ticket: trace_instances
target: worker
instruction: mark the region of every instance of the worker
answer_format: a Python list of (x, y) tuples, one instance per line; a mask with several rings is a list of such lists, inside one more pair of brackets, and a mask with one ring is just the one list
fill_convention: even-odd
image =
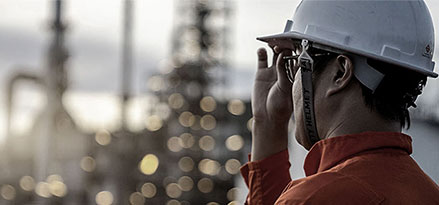
[[(435, 78), (439, 75), (433, 72), (434, 29), (428, 8), (422, 0), (390, 1), (303, 0), (296, 9), (293, 19), (287, 22), (283, 33), (257, 38), (267, 43), (273, 51), (273, 63), (268, 67), (267, 52), (263, 47), (257, 51), (258, 64), (252, 97), (253, 122), (252, 135), (252, 148), (249, 160), (241, 169), (241, 173), (249, 189), (246, 204), (412, 204), (439, 204), (439, 186), (427, 176), (410, 156), (412, 152), (412, 138), (400, 131), (410, 126), (409, 107), (415, 107), (415, 99), (420, 95), (428, 77)], [(292, 114), (295, 124), (295, 138), (308, 152), (304, 162), (305, 179), (291, 180), (289, 172), (288, 127)]]

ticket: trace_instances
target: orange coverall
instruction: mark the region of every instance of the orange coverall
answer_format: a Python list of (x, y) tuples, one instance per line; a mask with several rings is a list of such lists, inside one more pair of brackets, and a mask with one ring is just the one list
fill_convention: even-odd
[(249, 162), (241, 168), (241, 173), (249, 189), (249, 193), (246, 204), (340, 204), (439, 204), (439, 186), (421, 170), (417, 164), (410, 156), (412, 149), (410, 136), (400, 133), (378, 132), (366, 132), (358, 134), (334, 137), (320, 141), (313, 146), (308, 153), (304, 163), (305, 178), (291, 181), (289, 170), (290, 165), (287, 150), (278, 153), (259, 161)]

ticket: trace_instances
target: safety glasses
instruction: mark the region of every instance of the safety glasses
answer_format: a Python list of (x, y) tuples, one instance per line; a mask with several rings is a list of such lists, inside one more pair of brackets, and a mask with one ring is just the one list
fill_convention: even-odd
[[(301, 67), (299, 62), (301, 61), (299, 60), (301, 51), (299, 50), (297, 50), (292, 52), (292, 55), (282, 57), (285, 63), (285, 70), (290, 83), (293, 83), (297, 72)], [(329, 52), (325, 52), (321, 53), (318, 53), (309, 55), (313, 58), (313, 60), (317, 62), (317, 61), (322, 58), (320, 57), (329, 56), (333, 54)]]

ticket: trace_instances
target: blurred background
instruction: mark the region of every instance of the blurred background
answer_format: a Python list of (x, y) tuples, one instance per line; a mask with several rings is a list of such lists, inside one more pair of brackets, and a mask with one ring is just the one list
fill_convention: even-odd
[[(243, 204), (247, 190), (239, 172), (239, 167), (246, 163), (251, 143), (251, 119), (250, 96), (256, 65), (256, 49), (265, 45), (255, 40), (256, 36), (280, 32), (300, 1), (268, 0), (163, 0), (159, 1), (137, 0), (1, 0), (0, 8), (0, 204), (165, 204), (169, 205), (206, 204)], [(429, 176), (438, 184), (439, 178), (439, 82), (430, 79), (412, 114), (412, 128), (405, 131), (413, 137), (414, 158)], [(293, 178), (304, 177), (302, 166), (306, 151), (290, 136), (291, 171)], [(439, 2), (427, 0), (436, 28), (439, 28)], [(438, 51), (433, 58), (438, 61)]]

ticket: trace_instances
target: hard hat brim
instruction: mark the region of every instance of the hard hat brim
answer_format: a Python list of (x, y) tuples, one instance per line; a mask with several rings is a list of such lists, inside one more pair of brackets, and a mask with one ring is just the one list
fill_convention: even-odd
[(289, 31), (291, 32), (286, 32), (278, 34), (269, 35), (256, 38), (256, 39), (267, 43), (271, 43), (275, 44), (279, 40), (285, 41), (286, 40), (292, 40), (290, 41), (297, 40), (306, 39), (314, 43), (320, 44), (327, 47), (329, 46), (331, 51), (341, 51), (348, 52), (363, 56), (388, 63), (400, 66), (409, 70), (434, 78), (438, 77), (438, 74), (432, 71), (428, 70), (424, 68), (402, 62), (388, 58), (371, 53), (369, 53), (353, 48), (322, 39), (317, 38), (309, 35), (294, 31)]

